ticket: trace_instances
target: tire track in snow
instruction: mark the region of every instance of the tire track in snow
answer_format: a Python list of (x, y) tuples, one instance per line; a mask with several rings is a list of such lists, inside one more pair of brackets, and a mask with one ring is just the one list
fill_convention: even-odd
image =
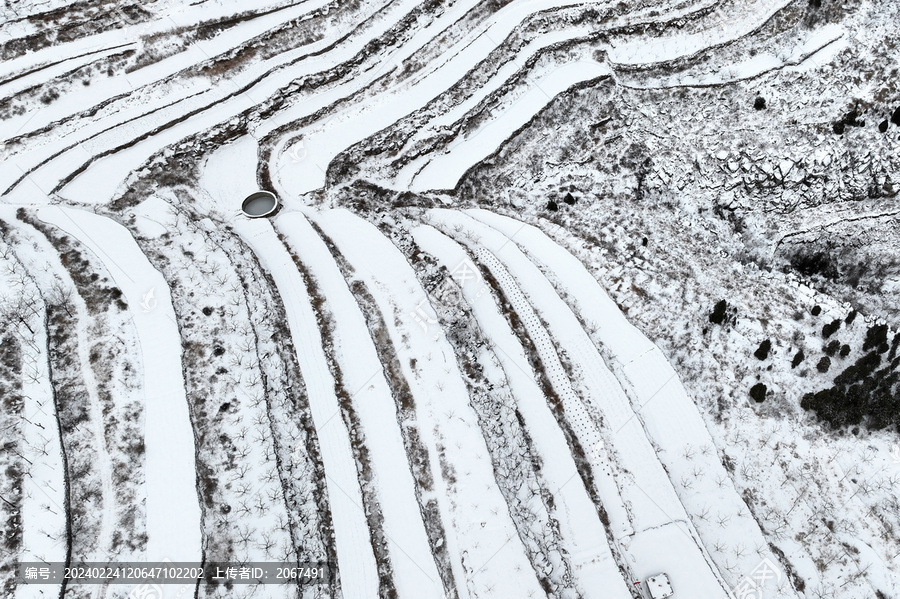
[[(516, 323), (521, 315), (507, 302), (505, 296), (497, 297), (497, 303), (477, 298), (471, 285), (463, 289), (482, 330), (495, 347), (515, 401), (521, 411), (524, 425), (529, 432), (541, 462), (552, 466), (540, 469), (550, 487), (543, 491), (553, 497), (552, 506), (556, 506), (551, 515), (558, 520), (564, 561), (574, 561), (574, 576), (584, 597), (599, 597), (602, 589), (605, 597), (614, 592), (617, 597), (630, 597), (623, 575), (613, 559), (608, 543), (596, 541), (608, 538), (592, 498), (586, 488), (572, 481), (580, 476), (569, 443), (548, 403), (553, 400), (546, 396), (538, 381), (543, 378), (541, 364), (532, 365), (524, 353), (523, 343), (532, 347), (530, 339), (522, 340), (515, 331), (518, 327), (506, 320), (512, 318)], [(448, 271), (474, 257), (449, 237), (430, 227), (419, 227), (414, 234), (425, 250), (434, 255)]]
[[(613, 374), (628, 391), (637, 418), (657, 449), (657, 454), (694, 525), (706, 545), (714, 543), (713, 535), (723, 535), (698, 515), (713, 498), (720, 512), (732, 516), (724, 534), (731, 538), (738, 538), (748, 545), (767, 547), (767, 542), (758, 524), (751, 516), (717, 454), (705, 458), (702, 454), (689, 460), (681, 459), (687, 449), (716, 446), (697, 409), (662, 352), (630, 323), (580, 261), (537, 228), (489, 211), (471, 210), (466, 213), (500, 232), (520, 249), (543, 273), (582, 322), (597, 323), (595, 341), (586, 340), (592, 347), (595, 343), (605, 349)], [(760, 554), (750, 554), (735, 567), (740, 572), (749, 572), (764, 558), (776, 563), (779, 558), (768, 550)], [(699, 461), (706, 472), (701, 478), (693, 474)], [(692, 481), (693, 489), (684, 488), (681, 482), (686, 478)], [(621, 436), (627, 423), (617, 425), (617, 436)], [(714, 479), (730, 481), (728, 485), (713, 484)]]
[[(618, 460), (631, 477), (618, 479), (623, 500), (630, 505), (634, 534), (623, 534), (621, 527), (615, 537), (632, 560), (636, 560), (636, 579), (652, 574), (653, 564), (645, 561), (656, 557), (629, 552), (630, 545), (643, 548), (642, 540), (654, 529), (665, 526), (676, 526), (684, 534), (670, 538), (679, 542), (682, 559), (690, 561), (694, 571), (690, 579), (675, 572), (676, 586), (689, 592), (724, 596), (726, 586), (714, 564), (704, 549), (670, 480), (658, 458), (650, 437), (634, 414), (626, 395), (607, 368), (578, 321), (544, 276), (507, 237), (467, 216), (443, 211), (435, 211), (448, 221), (457, 223), (477, 239), (479, 254), (491, 269), (491, 262), (499, 263), (493, 252), (503, 257), (503, 270), (508, 269), (509, 279), (498, 277), (504, 288), (512, 291), (511, 301), (534, 336), (545, 366), (549, 364), (548, 375), (563, 399), (565, 415), (580, 443), (595, 461), (598, 456), (589, 448), (601, 448), (610, 441), (610, 434), (602, 435), (586, 409), (586, 403), (598, 405), (614, 435), (611, 449), (618, 449)], [(602, 503), (612, 503), (616, 498), (609, 488)], [(560, 360), (557, 351), (564, 353), (569, 369)], [(572, 381), (566, 371), (573, 367)], [(538, 312), (530, 314), (531, 306)]]

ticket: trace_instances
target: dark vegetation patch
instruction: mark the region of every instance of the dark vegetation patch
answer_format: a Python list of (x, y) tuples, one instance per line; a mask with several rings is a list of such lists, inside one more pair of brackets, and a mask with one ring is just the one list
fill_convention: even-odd
[(841, 348), (841, 344), (839, 340), (831, 340), (823, 349), (826, 356), (833, 357), (837, 354), (838, 350)]
[(732, 307), (730, 307), (725, 299), (722, 299), (714, 305), (712, 312), (710, 312), (708, 318), (711, 323), (719, 325), (732, 325), (736, 323), (737, 317), (736, 310)]
[(767, 386), (763, 383), (759, 382), (752, 386), (749, 392), (751, 398), (758, 403), (762, 403), (765, 399), (768, 391)]
[(722, 299), (715, 305), (713, 311), (709, 315), (709, 321), (715, 324), (721, 324), (724, 320), (726, 312), (727, 306), (726, 300)]
[[(801, 407), (815, 412), (818, 418), (835, 428), (862, 425), (874, 430), (892, 427), (900, 433), (900, 360), (897, 356), (897, 350), (900, 345), (900, 335), (895, 335), (890, 346), (887, 345), (887, 325), (876, 325), (869, 328), (863, 348), (865, 354), (834, 378), (834, 386), (804, 396), (801, 401)], [(849, 355), (849, 346), (843, 346), (840, 351), (843, 358), (845, 349)], [(818, 368), (822, 373), (828, 369)], [(829, 360), (826, 355), (821, 361)]]
[(765, 339), (760, 345), (754, 353), (754, 355), (758, 360), (762, 361), (767, 359), (771, 350), (772, 344), (770, 339)]
[[(784, 273), (793, 272), (800, 276), (811, 287), (871, 313), (886, 313), (896, 316), (897, 305), (887, 297), (890, 293), (885, 287), (885, 281), (897, 277), (900, 272), (900, 259), (888, 250), (888, 246), (876, 240), (885, 239), (894, 234), (889, 227), (873, 223), (868, 232), (860, 223), (852, 224), (853, 218), (848, 218), (848, 225), (853, 227), (853, 233), (846, 231), (821, 231), (815, 238), (793, 241), (783, 244), (778, 251), (776, 259)], [(860, 190), (855, 199), (886, 197), (896, 195), (894, 191), (888, 193), (885, 186), (872, 184), (867, 190)]]
[(43, 234), (58, 252), (61, 261), (71, 277), (78, 291), (92, 315), (98, 315), (114, 307), (121, 311), (128, 309), (123, 293), (118, 287), (108, 284), (108, 277), (100, 275), (93, 265), (85, 248), (78, 242), (60, 232), (57, 228), (38, 219), (23, 208), (19, 208), (16, 214), (18, 219), (28, 224)]
[(832, 124), (832, 129), (835, 134), (843, 134), (847, 127), (857, 127), (857, 128), (865, 126), (865, 121), (860, 118), (861, 114), (857, 108), (853, 108)]
[(880, 353), (884, 353), (888, 350), (887, 339), (888, 329), (887, 325), (883, 324), (881, 325), (877, 325), (869, 328), (866, 335), (862, 350), (865, 352), (871, 349), (876, 349)]
[(823, 326), (822, 332), (822, 336), (826, 339), (830, 337), (840, 328), (841, 324), (841, 319), (836, 319), (829, 323)]
[(790, 264), (793, 269), (799, 273), (807, 277), (815, 275), (819, 275), (829, 279), (835, 279), (838, 275), (838, 271), (831, 257), (827, 252), (818, 250), (809, 250), (804, 247), (790, 257)]

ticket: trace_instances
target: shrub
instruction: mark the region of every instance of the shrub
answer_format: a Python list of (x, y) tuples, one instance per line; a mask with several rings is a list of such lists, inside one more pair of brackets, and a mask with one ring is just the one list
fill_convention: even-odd
[(833, 387), (805, 395), (801, 402), (801, 407), (808, 410), (814, 410), (819, 419), (828, 423), (833, 427), (864, 425), (874, 430), (895, 426), (900, 430), (900, 396), (895, 389), (900, 381), (900, 359), (879, 369), (883, 362), (882, 357), (877, 351), (871, 351), (846, 369), (835, 378)]
[(726, 313), (727, 308), (727, 304), (726, 300), (722, 299), (715, 305), (713, 311), (709, 315), (709, 321), (714, 324), (718, 324), (721, 325), (724, 321)]
[(771, 342), (768, 338), (762, 342), (758, 348), (754, 353), (754, 356), (758, 359), (762, 361), (767, 359), (769, 355), (771, 348)]
[(849, 326), (849, 325), (853, 323), (858, 313), (857, 310), (852, 310), (847, 316), (845, 319), (845, 324)]
[(887, 325), (876, 325), (868, 329), (863, 347), (864, 352), (877, 347), (879, 353), (884, 353), (887, 349), (887, 337), (888, 329)]
[(844, 115), (839, 121), (834, 122), (834, 133), (843, 133), (846, 126), (855, 127), (864, 127), (867, 123), (859, 118), (859, 111), (854, 109)]
[(792, 369), (797, 367), (801, 363), (805, 360), (805, 355), (802, 349), (797, 352), (792, 360), (791, 367)]
[(551, 200), (549, 200), (545, 208), (549, 211), (558, 211), (558, 205), (555, 201)]
[(881, 356), (875, 352), (871, 352), (860, 358), (855, 364), (850, 366), (846, 369), (834, 379), (834, 383), (838, 386), (849, 386), (855, 383), (863, 381), (872, 375), (881, 362)]
[[(826, 278), (833, 279), (837, 278), (838, 272), (836, 265), (828, 253), (821, 251), (816, 251), (802, 250), (791, 256), (790, 261), (791, 267), (802, 275), (809, 277), (816, 275), (820, 275)], [(817, 316), (819, 312), (816, 312), (812, 315)]]
[(840, 327), (841, 323), (841, 319), (836, 319), (828, 324), (824, 325), (822, 331), (822, 335), (824, 338), (828, 338), (837, 331)]
[(758, 110), (762, 110), (766, 109), (767, 105), (766, 106), (766, 101), (763, 97), (759, 96), (754, 100), (754, 106), (753, 104), (754, 109)]
[(822, 310), (820, 305), (816, 305), (811, 309), (811, 314), (814, 316), (819, 316)]
[(758, 403), (762, 403), (765, 399), (767, 392), (767, 386), (763, 383), (757, 383), (750, 388), (749, 394), (752, 399)]

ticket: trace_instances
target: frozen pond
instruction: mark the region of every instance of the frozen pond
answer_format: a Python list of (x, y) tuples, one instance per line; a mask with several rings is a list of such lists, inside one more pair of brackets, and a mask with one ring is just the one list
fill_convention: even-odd
[(266, 191), (259, 191), (248, 196), (242, 204), (242, 210), (245, 215), (253, 218), (269, 216), (275, 212), (278, 207), (278, 201), (275, 195)]

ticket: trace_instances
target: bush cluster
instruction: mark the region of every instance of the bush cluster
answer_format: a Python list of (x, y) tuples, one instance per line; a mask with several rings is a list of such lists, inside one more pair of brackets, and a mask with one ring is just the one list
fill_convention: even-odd
[(897, 355), (900, 334), (895, 335), (890, 347), (887, 342), (887, 326), (872, 326), (868, 331), (863, 348), (867, 353), (834, 378), (834, 386), (815, 393), (808, 393), (801, 399), (801, 408), (815, 411), (818, 418), (828, 423), (834, 428), (861, 424), (876, 430), (894, 426), (900, 432), (900, 359)]

